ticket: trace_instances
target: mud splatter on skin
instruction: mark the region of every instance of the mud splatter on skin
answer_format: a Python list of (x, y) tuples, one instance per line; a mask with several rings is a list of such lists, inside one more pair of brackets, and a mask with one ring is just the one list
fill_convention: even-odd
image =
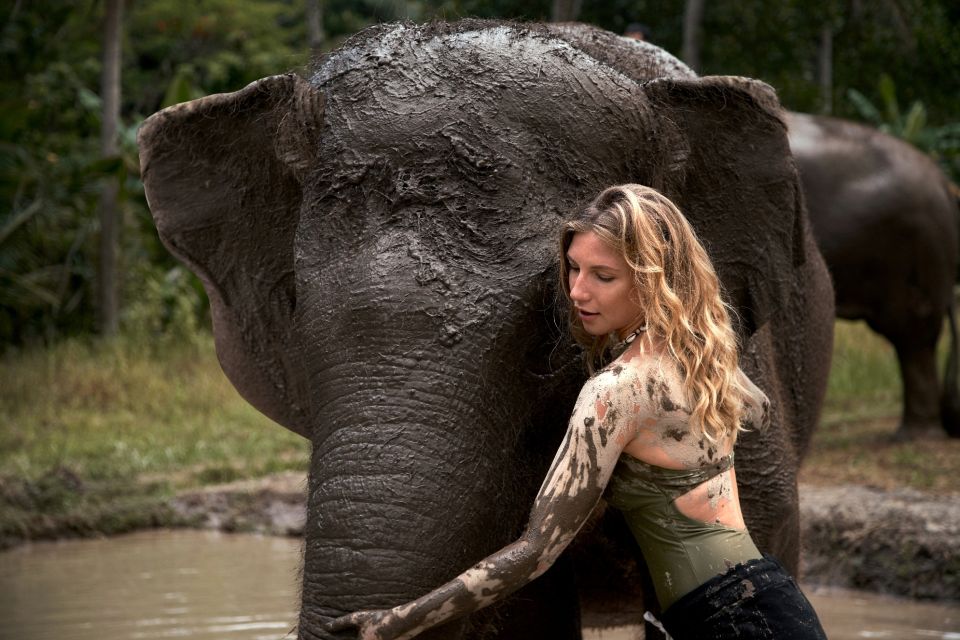
[(646, 385), (646, 390), (649, 401), (660, 407), (663, 412), (673, 412), (683, 410), (683, 403), (675, 398), (666, 380), (662, 378), (652, 376), (647, 378)]
[[(732, 484), (729, 475), (723, 474), (709, 481), (706, 491), (706, 496), (710, 509), (715, 513), (719, 513), (729, 506), (732, 499)], [(713, 520), (718, 524), (722, 524), (721, 518), (717, 517)]]
[(669, 394), (669, 392), (662, 392), (660, 398), (660, 405), (663, 411), (667, 412), (671, 412), (679, 410), (682, 408), (680, 404), (675, 403)]
[(649, 376), (646, 381), (645, 387), (648, 399), (653, 402), (656, 393), (658, 381), (653, 377)]
[(717, 446), (715, 444), (711, 443), (704, 438), (701, 438), (698, 442), (698, 449), (704, 453), (698, 456), (697, 460), (701, 467), (715, 462), (715, 458), (718, 452)]
[(672, 438), (678, 442), (682, 441), (685, 436), (689, 435), (689, 431), (687, 431), (674, 427), (664, 430), (663, 437), (664, 439), (668, 438)]

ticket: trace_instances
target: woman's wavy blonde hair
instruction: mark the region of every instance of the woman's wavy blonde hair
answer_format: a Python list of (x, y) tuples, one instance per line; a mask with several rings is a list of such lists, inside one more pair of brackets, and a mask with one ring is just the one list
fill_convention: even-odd
[(691, 428), (711, 441), (737, 435), (747, 390), (739, 379), (737, 339), (730, 322), (731, 311), (721, 298), (720, 283), (708, 255), (685, 217), (671, 201), (654, 189), (635, 183), (606, 188), (578, 216), (563, 225), (560, 241), (560, 283), (570, 307), (570, 325), (574, 338), (587, 349), (587, 363), (591, 372), (610, 358), (611, 336), (593, 336), (586, 332), (570, 300), (568, 251), (575, 234), (592, 232), (622, 256), (633, 272), (636, 293), (644, 315), (638, 322), (645, 322), (647, 334), (664, 341), (680, 368), (687, 405), (692, 409)]

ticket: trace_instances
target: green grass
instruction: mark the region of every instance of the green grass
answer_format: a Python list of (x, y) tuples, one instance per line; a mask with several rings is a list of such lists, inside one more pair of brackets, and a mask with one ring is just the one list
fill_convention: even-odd
[(238, 395), (218, 366), (211, 339), (203, 334), (188, 340), (165, 340), (150, 344), (122, 337), (112, 341), (68, 341), (47, 349), (35, 349), (3, 357), (0, 370), (0, 538), (41, 532), (60, 524), (78, 531), (124, 529), (163, 518), (162, 500), (173, 492), (185, 488), (307, 467), (310, 443), (264, 417)]
[(902, 396), (899, 371), (893, 347), (885, 339), (871, 331), (863, 322), (840, 321), (835, 322), (834, 346), (826, 400), (822, 416), (822, 425), (846, 421), (899, 416)]
[(108, 343), (67, 342), (48, 350), (37, 350), (5, 359), (0, 368), (0, 421), (5, 427), (0, 434), (0, 474), (36, 478), (55, 468), (67, 467), (80, 476), (94, 480), (124, 478), (211, 467), (234, 466), (243, 476), (258, 475), (279, 469), (303, 466), (308, 449), (306, 440), (276, 425), (243, 400), (229, 383), (217, 364), (211, 340), (203, 335), (192, 342), (147, 347), (121, 339)]

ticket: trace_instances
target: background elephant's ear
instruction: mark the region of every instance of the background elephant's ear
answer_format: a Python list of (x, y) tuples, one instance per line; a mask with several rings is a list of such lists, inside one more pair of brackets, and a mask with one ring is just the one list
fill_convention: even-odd
[(797, 172), (790, 152), (782, 110), (773, 89), (761, 82), (738, 77), (708, 77), (700, 79), (659, 79), (644, 85), (655, 113), (671, 122), (664, 132), (669, 162), (664, 182), (665, 188), (694, 226), (710, 254), (729, 299), (740, 315), (738, 331), (743, 338), (753, 333), (788, 302), (796, 268), (804, 262), (805, 211)]
[(292, 359), (297, 351), (291, 337), (295, 304), (294, 241), (302, 198), (301, 180), (313, 161), (322, 118), (323, 100), (305, 81), (291, 74), (260, 80), (235, 93), (215, 95), (165, 109), (145, 121), (138, 134), (142, 174), (147, 198), (163, 243), (201, 278), (210, 300), (218, 358), (229, 379), (249, 402), (275, 421), (303, 435), (309, 434), (304, 405), (305, 397), (293, 383), (298, 379)]

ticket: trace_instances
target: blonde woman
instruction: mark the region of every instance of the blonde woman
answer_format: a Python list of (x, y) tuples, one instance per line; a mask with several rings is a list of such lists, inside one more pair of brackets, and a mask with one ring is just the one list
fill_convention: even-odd
[(811, 606), (779, 562), (760, 553), (745, 526), (738, 497), (733, 452), (738, 431), (766, 427), (768, 399), (739, 369), (736, 340), (711, 262), (686, 219), (666, 197), (651, 188), (632, 184), (606, 188), (581, 214), (563, 226), (560, 244), (561, 286), (571, 304), (570, 328), (585, 349), (591, 373), (577, 400), (565, 437), (534, 503), (523, 536), (423, 597), (390, 610), (357, 612), (334, 620), (327, 628), (332, 631), (357, 626), (361, 640), (409, 639), (429, 628), (491, 604), (544, 573), (576, 535), (601, 497), (622, 510), (650, 569), (666, 630), (674, 640), (717, 638), (821, 639), (826, 637)]

